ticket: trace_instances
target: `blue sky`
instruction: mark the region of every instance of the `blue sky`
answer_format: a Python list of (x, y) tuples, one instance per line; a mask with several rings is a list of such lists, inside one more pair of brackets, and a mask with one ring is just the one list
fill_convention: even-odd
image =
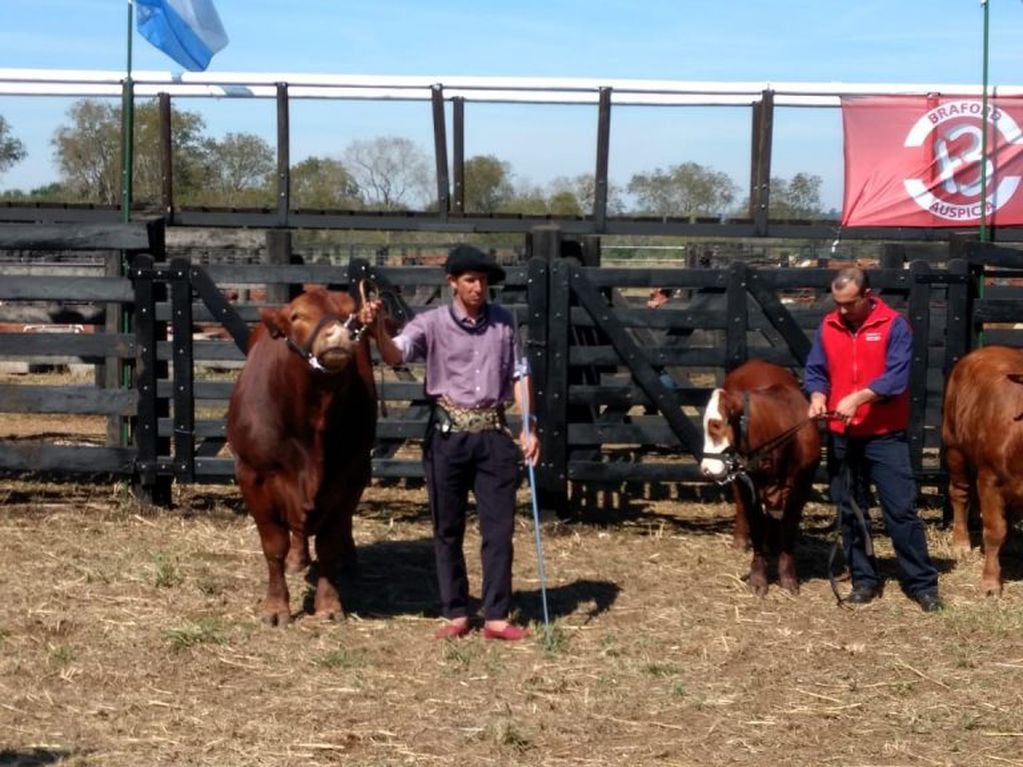
[[(729, 2), (556, 0), (401, 2), (385, 0), (214, 0), (231, 42), (213, 60), (208, 71), (418, 75), (482, 75), (785, 82), (981, 84), (983, 12), (980, 0), (746, 0)], [(613, 110), (610, 176), (624, 186), (632, 174), (691, 160), (729, 174), (744, 191), (748, 182), (750, 118), (746, 107), (623, 108)], [(125, 69), (127, 0), (0, 0), (0, 68)], [(466, 110), (466, 154), (493, 154), (509, 162), (518, 182), (543, 186), (555, 176), (593, 173), (596, 109), (586, 106), (469, 105)], [(292, 161), (311, 155), (339, 156), (350, 141), (381, 135), (405, 136), (432, 152), (431, 114), (427, 103), (303, 102), (292, 107)], [(837, 109), (785, 109), (776, 114), (772, 175), (786, 177), (802, 171), (822, 176), (824, 204), (840, 208), (842, 180), (841, 120)], [(29, 150), (29, 157), (0, 176), (0, 189), (31, 188), (56, 179), (50, 142), (72, 99), (0, 95), (0, 112)], [(1023, 85), (1023, 2), (990, 0), (989, 83)], [(276, 115), (272, 101), (192, 99), (181, 106), (203, 114), (209, 135), (253, 131), (273, 141)], [(176, 71), (177, 65), (134, 32), (134, 69)]]

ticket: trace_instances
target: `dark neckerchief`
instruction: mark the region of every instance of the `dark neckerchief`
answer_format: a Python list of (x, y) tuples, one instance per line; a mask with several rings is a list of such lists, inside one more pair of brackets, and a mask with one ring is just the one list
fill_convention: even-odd
[(483, 333), (490, 323), (490, 307), (489, 303), (485, 303), (479, 316), (473, 324), (468, 322), (468, 314), (464, 320), (459, 318), (455, 310), (454, 304), (449, 304), (449, 312), (452, 319), (459, 328), (468, 333), (473, 334), (479, 334)]

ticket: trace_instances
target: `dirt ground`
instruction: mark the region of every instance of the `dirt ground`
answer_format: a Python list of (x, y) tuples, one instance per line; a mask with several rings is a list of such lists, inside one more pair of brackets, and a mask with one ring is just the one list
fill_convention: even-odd
[[(730, 512), (727, 504), (636, 500), (632, 512), (607, 523), (544, 521), (542, 528), (552, 632), (545, 634), (528, 494), (522, 493), (515, 566), (517, 618), (530, 624), (535, 637), (520, 643), (489, 643), (477, 633), (457, 642), (431, 639), (439, 619), (423, 490), (371, 487), (356, 523), (360, 574), (343, 589), (349, 619), (331, 624), (300, 612), (311, 596), (301, 575), (290, 580), (296, 619), (289, 628), (265, 628), (255, 614), (266, 580), (257, 534), (232, 488), (178, 488), (174, 511), (139, 507), (119, 485), (55, 485), (14, 481), (0, 483), (0, 592), (0, 765), (584, 765), (1023, 765), (1023, 559), (1015, 544), (1005, 554), (1007, 582), (1001, 599), (979, 596), (980, 554), (955, 562), (937, 509), (924, 514), (948, 610), (925, 615), (901, 593), (893, 576), (882, 600), (858, 609), (838, 608), (825, 575), (832, 510), (820, 504), (809, 508), (800, 547), (801, 593), (795, 598), (773, 586), (766, 598), (752, 597), (743, 580), (749, 556), (730, 547)], [(467, 546), (473, 592), (479, 594), (478, 536), (472, 531)], [(889, 541), (876, 530), (882, 567), (895, 576)]]

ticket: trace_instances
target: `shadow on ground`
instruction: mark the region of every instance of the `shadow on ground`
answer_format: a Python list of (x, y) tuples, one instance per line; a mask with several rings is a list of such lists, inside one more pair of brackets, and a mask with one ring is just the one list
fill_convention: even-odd
[[(434, 565), (432, 539), (423, 538), (418, 540), (386, 541), (361, 546), (358, 551), (358, 565), (355, 570), (342, 573), (340, 579), (343, 603), (347, 611), (368, 618), (389, 618), (401, 615), (421, 615), (427, 617), (440, 617), (439, 602)], [(585, 618), (587, 622), (610, 608), (620, 591), (618, 585), (608, 581), (578, 580), (572, 583), (546, 589), (549, 617), (553, 620), (576, 613), (581, 608), (586, 607)], [(542, 621), (543, 617), (540, 589), (514, 591), (512, 608), (524, 619)], [(303, 599), (303, 612), (312, 613), (318, 564), (314, 562), (306, 574), (307, 590)], [(470, 611), (478, 614), (481, 608), (475, 597), (470, 603)], [(480, 584), (470, 582), (471, 589), (478, 594)], [(473, 556), (474, 552), (466, 551), (467, 558)]]
[(40, 767), (60, 763), (70, 755), (67, 751), (36, 747), (23, 751), (5, 749), (0, 751), (0, 767)]

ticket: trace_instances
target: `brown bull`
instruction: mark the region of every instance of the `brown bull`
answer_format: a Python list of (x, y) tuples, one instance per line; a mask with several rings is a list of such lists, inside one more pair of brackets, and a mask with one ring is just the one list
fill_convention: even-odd
[(794, 376), (784, 368), (759, 360), (751, 360), (728, 374), (721, 389), (715, 389), (706, 408), (704, 420), (704, 454), (700, 469), (706, 476), (724, 479), (728, 474), (728, 458), (737, 455), (745, 464), (745, 473), (753, 485), (753, 496), (741, 476), (732, 481), (736, 513), (733, 542), (737, 548), (753, 547), (749, 585), (756, 594), (763, 595), (768, 590), (767, 549), (778, 554), (778, 579), (781, 586), (793, 593), (798, 593), (798, 579), (795, 568), (794, 548), (804, 505), (807, 500), (820, 459), (820, 440), (816, 425), (807, 419), (809, 404)]
[(236, 461), (235, 475), (248, 509), (256, 522), (268, 568), (268, 587), (261, 617), (270, 624), (287, 624), (291, 617), (285, 569), (298, 570), (309, 564), (307, 538), (314, 535), (318, 569), (314, 606), (316, 615), (331, 618), (344, 614), (336, 579), (341, 565), (354, 566), (353, 513), (371, 474), (370, 454), (376, 431), (376, 396), (367, 339), (357, 339), (356, 302), (351, 296), (311, 287), (282, 309), (261, 309), (262, 324), (253, 331), (245, 364), (233, 389), (227, 417), (227, 436)]
[(952, 370), (945, 390), (942, 433), (949, 479), (949, 495), (954, 515), (953, 547), (961, 553), (969, 551), (968, 508), (970, 501), (978, 502), (983, 529), (984, 564), (980, 588), (989, 595), (1000, 594), (1002, 586), (999, 553), (1007, 534), (1010, 512), (1023, 506), (1023, 388), (1023, 351), (1009, 347), (991, 346), (975, 350), (961, 359)]

